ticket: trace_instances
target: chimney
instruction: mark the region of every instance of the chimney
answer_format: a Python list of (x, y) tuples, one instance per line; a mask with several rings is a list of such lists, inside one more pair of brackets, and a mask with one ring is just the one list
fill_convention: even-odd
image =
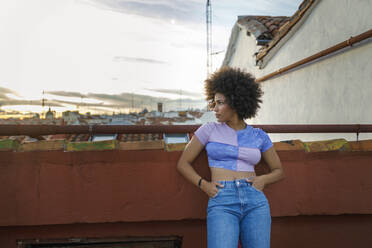
[(160, 102), (158, 104), (158, 112), (163, 112), (163, 104), (164, 103)]

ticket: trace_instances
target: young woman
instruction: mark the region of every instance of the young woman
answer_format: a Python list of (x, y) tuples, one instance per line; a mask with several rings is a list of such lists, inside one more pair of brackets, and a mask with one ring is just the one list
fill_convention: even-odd
[[(223, 248), (238, 247), (239, 238), (243, 248), (270, 248), (270, 240), (271, 218), (269, 204), (263, 192), (264, 187), (283, 178), (284, 176), (280, 160), (268, 135), (261, 129), (253, 127), (245, 123), (244, 119), (255, 117), (261, 101), (262, 91), (251, 75), (238, 69), (224, 67), (215, 73), (205, 81), (206, 99), (210, 102), (210, 106), (215, 113), (218, 122), (205, 123), (195, 131), (194, 135), (185, 148), (178, 162), (177, 167), (180, 173), (193, 184), (197, 186), (209, 196), (207, 212), (208, 248)], [(207, 152), (209, 165), (211, 173), (211, 182), (198, 175), (191, 165), (194, 160), (205, 147)], [(262, 155), (272, 172), (257, 177), (253, 168), (260, 160)]]

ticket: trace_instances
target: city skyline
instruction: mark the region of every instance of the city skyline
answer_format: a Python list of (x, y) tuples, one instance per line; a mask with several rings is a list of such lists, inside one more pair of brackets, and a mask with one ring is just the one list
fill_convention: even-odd
[[(7, 38), (0, 41), (0, 99), (0, 108), (4, 111), (42, 111), (42, 98), (46, 99), (44, 110), (50, 106), (57, 111), (76, 110), (78, 106), (86, 108), (87, 112), (125, 110), (133, 107), (133, 100), (139, 105), (148, 106), (161, 102), (173, 108), (185, 104), (182, 108), (205, 105), (203, 93), (203, 82), (206, 76), (206, 66), (205, 1), (198, 0), (186, 1), (164, 0), (160, 1), (140, 0), (133, 1), (119, 0), (71, 0), (63, 1), (51, 0), (20, 1), (16, 2), (8, 0), (0, 2), (0, 33)], [(222, 51), (226, 49), (231, 30), (238, 15), (291, 15), (297, 10), (300, 0), (234, 1), (212, 1), (213, 39), (213, 52)], [(222, 63), (224, 52), (213, 56), (213, 70), (217, 69)]]

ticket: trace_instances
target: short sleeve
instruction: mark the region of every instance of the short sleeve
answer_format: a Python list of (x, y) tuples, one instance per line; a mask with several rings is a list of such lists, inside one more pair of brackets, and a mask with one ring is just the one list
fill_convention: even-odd
[(273, 146), (273, 144), (270, 138), (266, 132), (261, 129), (260, 130), (260, 137), (261, 137), (263, 141), (261, 147), (261, 152), (265, 152), (266, 151)]
[(198, 128), (194, 133), (194, 134), (198, 139), (204, 146), (207, 144), (211, 133), (214, 128), (214, 127), (212, 122), (207, 122), (209, 123), (205, 123)]

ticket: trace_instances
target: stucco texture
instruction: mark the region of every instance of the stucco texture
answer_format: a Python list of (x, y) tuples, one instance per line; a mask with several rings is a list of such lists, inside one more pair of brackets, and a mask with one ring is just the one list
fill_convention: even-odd
[[(371, 38), (323, 58), (297, 68), (281, 75), (262, 82), (264, 94), (263, 103), (256, 118), (249, 120), (252, 124), (367, 124), (372, 123), (372, 114), (370, 106), (372, 106), (372, 89), (371, 85), (372, 71), (372, 47)], [(372, 19), (370, 15), (372, 8), (370, 1), (328, 0), (330, 1), (319, 1), (309, 14), (288, 39), (268, 62), (262, 70), (252, 64), (255, 59), (254, 53), (257, 49), (248, 38), (238, 38), (236, 46), (237, 48), (229, 64), (234, 67), (239, 67), (251, 72), (259, 78), (346, 40), (361, 33), (368, 31), (372, 26)], [(273, 140), (299, 139), (306, 141), (335, 138), (340, 137), (350, 140), (356, 140), (356, 134), (277, 134), (272, 136)], [(359, 139), (371, 138), (372, 134), (360, 134)], [(245, 36), (243, 29), (238, 36)]]
[[(115, 150), (107, 151), (67, 152), (63, 151), (15, 152), (6, 151), (0, 152), (0, 247), (15, 247), (17, 239), (39, 239), (83, 237), (148, 236), (162, 236), (177, 235), (183, 237), (184, 247), (206, 247), (205, 224), (207, 196), (184, 179), (176, 170), (176, 163), (181, 151), (169, 152), (162, 150), (128, 151)], [(285, 180), (266, 187), (264, 191), (270, 203), (273, 220), (272, 233), (272, 247), (287, 247), (304, 241), (306, 247), (324, 242), (330, 246), (345, 247), (356, 239), (358, 244), (362, 245), (372, 242), (371, 232), (372, 198), (367, 196), (372, 195), (371, 166), (372, 151), (349, 151), (307, 152), (303, 150), (285, 150), (277, 152), (281, 159), (286, 176)], [(193, 165), (204, 178), (209, 176), (206, 154), (202, 152)], [(258, 175), (267, 172), (268, 168), (262, 161), (256, 169)]]

